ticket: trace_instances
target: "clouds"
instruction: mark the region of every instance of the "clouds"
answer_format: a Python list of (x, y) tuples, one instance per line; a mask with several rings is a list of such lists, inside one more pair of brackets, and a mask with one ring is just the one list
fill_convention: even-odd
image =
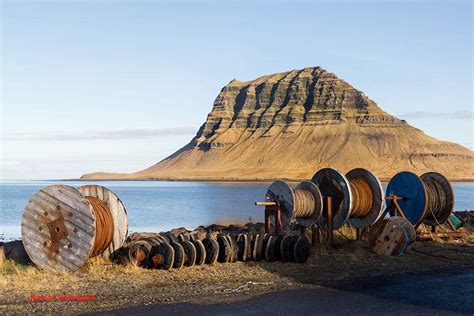
[(176, 127), (174, 128), (137, 128), (117, 129), (74, 132), (49, 132), (27, 133), (15, 133), (3, 135), (1, 138), (2, 141), (74, 141), (97, 140), (122, 139), (136, 139), (162, 137), (167, 136), (194, 135), (198, 129), (194, 127)]
[(405, 119), (411, 118), (416, 119), (423, 119), (438, 118), (451, 119), (466, 120), (470, 120), (474, 118), (474, 112), (467, 110), (459, 110), (452, 112), (425, 112), (421, 111), (415, 112), (411, 112), (403, 114), (399, 114), (398, 117)]

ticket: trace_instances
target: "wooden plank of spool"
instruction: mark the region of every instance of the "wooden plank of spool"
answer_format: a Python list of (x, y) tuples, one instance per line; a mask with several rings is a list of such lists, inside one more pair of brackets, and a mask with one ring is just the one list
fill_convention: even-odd
[(361, 168), (357, 168), (350, 171), (346, 174), (346, 179), (353, 180), (360, 179), (366, 182), (369, 186), (372, 193), (372, 208), (368, 215), (363, 218), (359, 218), (349, 217), (348, 222), (356, 228), (362, 229), (367, 227), (373, 224), (380, 217), (383, 212), (384, 200), (384, 194), (382, 186), (378, 178), (371, 172), (365, 169)]
[(408, 251), (416, 238), (416, 233), (412, 224), (406, 219), (396, 216), (394, 217), (386, 218), (376, 227), (370, 232), (369, 241), (373, 249), (378, 255), (397, 256), (402, 255)]
[(22, 237), (26, 252), (31, 259), (39, 268), (66, 271), (74, 271), (85, 264), (93, 249), (95, 238), (95, 218), (92, 208), (79, 191), (69, 186), (63, 185), (52, 185), (44, 188), (35, 193), (26, 205), (23, 215), (21, 226)]
[(208, 237), (207, 237), (202, 240), (202, 242), (206, 250), (206, 254), (205, 263), (208, 264), (212, 264), (216, 263), (219, 255), (219, 245), (217, 241)]
[(126, 210), (122, 202), (114, 192), (102, 186), (96, 185), (86, 185), (78, 188), (78, 190), (84, 197), (89, 196), (96, 197), (106, 204), (111, 213), (114, 223), (114, 232), (113, 239), (108, 248), (103, 252), (101, 256), (108, 259), (112, 253), (113, 253), (123, 245), (128, 234), (128, 219)]
[[(403, 171), (404, 172), (397, 173), (389, 182), (386, 189), (386, 197), (391, 197), (395, 196), (403, 198), (397, 201), (407, 219), (416, 227), (422, 223), (428, 212), (427, 203), (427, 194), (422, 180), (415, 174), (411, 172)], [(387, 204), (391, 217), (397, 215), (396, 208), (393, 201), (389, 200), (388, 199)]]
[[(341, 173), (335, 169), (331, 168), (325, 168), (316, 172), (311, 181), (318, 187), (323, 197), (331, 197), (332, 199), (333, 217), (332, 226), (334, 230), (341, 228), (348, 219), (350, 215), (350, 211), (352, 207), (352, 194), (349, 187), (349, 183), (346, 177)], [(320, 221), (320, 225), (325, 228), (328, 228), (327, 217), (328, 212), (326, 203), (324, 203), (323, 212)]]
[(434, 218), (432, 213), (428, 211), (424, 220), (424, 223), (430, 226), (435, 226), (439, 224), (442, 224), (448, 219), (452, 212), (454, 207), (454, 192), (450, 183), (444, 176), (439, 173), (435, 172), (427, 172), (420, 177), (424, 183), (437, 182), (442, 188), (445, 193), (446, 197), (446, 203), (445, 208), (441, 211), (442, 215)]

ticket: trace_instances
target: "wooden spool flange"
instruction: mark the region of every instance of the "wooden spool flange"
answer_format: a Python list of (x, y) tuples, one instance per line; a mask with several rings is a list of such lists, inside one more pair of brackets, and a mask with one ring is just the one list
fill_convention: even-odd
[(431, 212), (427, 211), (426, 217), (423, 222), (430, 226), (435, 226), (444, 223), (449, 217), (453, 210), (454, 206), (454, 192), (450, 183), (444, 176), (439, 173), (433, 172), (427, 172), (420, 177), (424, 184), (432, 182), (437, 182), (442, 188), (445, 193), (446, 197), (446, 203), (445, 208), (441, 211), (442, 215), (435, 218)]
[[(397, 201), (405, 216), (410, 222), (414, 226), (416, 227), (423, 222), (427, 214), (427, 194), (422, 180), (415, 174), (411, 172), (404, 171), (395, 175), (388, 184), (386, 190), (386, 197), (392, 198), (395, 196), (402, 199), (397, 200)], [(387, 207), (389, 210), (391, 216), (397, 215), (397, 209), (393, 200), (387, 200)]]
[[(74, 271), (86, 263), (87, 259), (92, 255), (96, 233), (96, 221), (93, 209), (80, 191), (72, 187), (64, 185), (53, 185), (41, 189), (32, 196), (25, 208), (21, 225), (23, 244), (30, 258), (39, 268), (63, 271)], [(126, 236), (127, 229), (126, 212), (124, 221), (113, 226), (120, 231), (126, 231), (122, 238), (116, 240), (114, 234), (114, 242), (108, 250), (108, 255), (122, 246)], [(120, 204), (124, 212), (123, 204), (116, 198), (116, 208)]]
[[(332, 197), (333, 213), (333, 217), (332, 226), (334, 230), (340, 229), (349, 218), (352, 205), (352, 195), (347, 178), (343, 174), (336, 170), (331, 168), (325, 168), (316, 172), (311, 181), (317, 186), (323, 197)], [(328, 212), (326, 208), (326, 204), (325, 202), (320, 222), (321, 226), (327, 228), (327, 216)]]
[(409, 251), (416, 239), (416, 231), (412, 224), (407, 219), (397, 216), (383, 219), (369, 234), (369, 241), (372, 248), (378, 255), (397, 256), (402, 255)]
[(369, 186), (372, 193), (372, 208), (367, 216), (358, 218), (349, 216), (348, 223), (357, 228), (362, 229), (367, 227), (373, 224), (380, 217), (383, 212), (384, 200), (384, 194), (382, 186), (378, 178), (371, 172), (365, 169), (361, 168), (357, 168), (350, 171), (346, 174), (346, 179), (351, 180), (360, 179), (366, 182)]

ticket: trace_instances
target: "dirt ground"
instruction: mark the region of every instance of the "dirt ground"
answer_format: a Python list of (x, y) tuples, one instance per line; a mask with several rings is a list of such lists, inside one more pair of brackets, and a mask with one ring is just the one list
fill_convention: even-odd
[[(175, 270), (147, 270), (128, 265), (124, 266), (114, 265), (99, 259), (91, 260), (85, 267), (73, 273), (46, 272), (30, 266), (24, 266), (5, 260), (0, 268), (0, 314), (9, 313), (41, 312), (52, 313), (79, 313), (109, 310), (127, 307), (160, 304), (184, 303), (207, 304), (238, 301), (270, 292), (293, 289), (313, 289), (323, 287), (342, 289), (357, 287), (358, 280), (362, 280), (392, 277), (461, 269), (474, 269), (474, 244), (470, 241), (433, 242), (435, 241), (417, 242), (409, 253), (401, 257), (386, 257), (377, 255), (370, 250), (366, 241), (339, 240), (339, 244), (331, 248), (321, 248), (304, 264), (276, 262), (243, 262), (197, 266)], [(91, 301), (33, 301), (35, 297), (47, 295), (57, 296), (95, 296)]]

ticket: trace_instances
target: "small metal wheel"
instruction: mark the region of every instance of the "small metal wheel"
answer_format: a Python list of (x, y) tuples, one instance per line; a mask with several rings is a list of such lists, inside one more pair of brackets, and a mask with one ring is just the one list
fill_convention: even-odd
[(296, 262), (299, 263), (305, 263), (309, 257), (310, 255), (311, 245), (310, 241), (306, 235), (301, 235), (297, 240), (294, 245), (294, 257)]
[(252, 250), (252, 254), (253, 260), (257, 261), (261, 261), (262, 257), (263, 248), (264, 240), (264, 236), (260, 234), (257, 234), (255, 237), (255, 241), (254, 246)]
[(222, 263), (226, 263), (229, 262), (232, 255), (232, 252), (231, 247), (227, 239), (224, 235), (220, 234), (217, 236), (218, 250), (218, 262)]
[(238, 256), (240, 261), (244, 261), (245, 262), (250, 260), (249, 256), (248, 256), (250, 245), (248, 237), (246, 234), (240, 234), (237, 239), (238, 249), (239, 249)]
[(206, 256), (205, 263), (208, 264), (213, 264), (217, 261), (219, 253), (219, 245), (217, 241), (213, 239), (207, 237), (202, 240), (202, 242), (206, 250)]
[(154, 268), (159, 269), (168, 270), (172, 268), (174, 263), (174, 258), (175, 256), (173, 248), (169, 244), (165, 243), (160, 244), (156, 245), (152, 248), (152, 252), (150, 254), (152, 263)]
[(173, 268), (178, 269), (182, 268), (184, 264), (185, 258), (185, 252), (183, 246), (180, 244), (171, 240), (170, 244), (174, 251), (175, 257), (174, 255), (174, 259)]
[(205, 248), (203, 244), (200, 240), (196, 239), (193, 242), (194, 245), (196, 249), (196, 258), (195, 265), (201, 265), (205, 262), (206, 256), (206, 252)]
[(232, 255), (231, 253), (230, 261), (228, 262), (235, 263), (238, 259), (238, 254), (239, 250), (238, 247), (237, 242), (233, 235), (229, 234), (227, 234), (226, 237), (231, 247)]
[(297, 240), (298, 240), (298, 236), (292, 235), (288, 235), (284, 237), (283, 238), (280, 246), (280, 250), (282, 261), (287, 262), (292, 262), (296, 261), (294, 254), (294, 246)]
[(189, 241), (181, 241), (180, 243), (183, 248), (185, 253), (184, 266), (189, 267), (193, 266), (195, 263), (197, 254), (196, 249), (193, 243)]

